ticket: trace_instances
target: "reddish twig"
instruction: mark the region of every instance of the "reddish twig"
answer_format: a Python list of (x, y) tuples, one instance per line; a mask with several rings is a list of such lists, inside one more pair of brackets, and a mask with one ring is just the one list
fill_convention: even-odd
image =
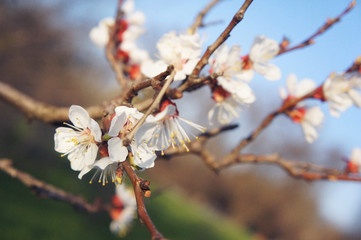
[(92, 204), (87, 203), (83, 197), (77, 196), (66, 192), (62, 190), (44, 182), (37, 179), (28, 174), (17, 169), (12, 166), (12, 161), (8, 159), (0, 159), (0, 170), (1, 170), (10, 175), (10, 176), (19, 180), (25, 185), (35, 192), (36, 195), (45, 198), (53, 199), (55, 200), (64, 202), (69, 204), (78, 210), (82, 210), (91, 213), (95, 213), (106, 209), (106, 207), (102, 205), (99, 201), (96, 201)]
[(314, 43), (314, 40), (315, 38), (323, 33), (331, 27), (337, 22), (339, 22), (341, 18), (345, 15), (355, 6), (356, 2), (357, 1), (352, 1), (344, 11), (339, 15), (335, 18), (331, 19), (328, 19), (321, 28), (320, 28), (312, 35), (301, 43), (295, 46), (288, 48), (281, 48), (278, 54), (279, 55), (280, 55), (293, 50), (302, 48), (310, 45)]
[[(129, 162), (125, 161), (122, 165), (133, 185), (134, 190), (137, 204), (138, 214), (141, 221), (148, 229), (151, 235), (151, 239), (154, 240), (165, 240), (165, 239), (160, 232), (156, 228), (147, 212), (144, 201), (144, 190), (141, 185), (144, 185), (144, 181), (136, 175), (136, 174), (130, 165)], [(149, 191), (149, 181), (146, 185), (147, 189), (145, 189), (145, 191)]]
[(205, 16), (216, 4), (220, 2), (220, 0), (213, 0), (198, 14), (194, 22), (190, 28), (189, 27), (189, 31), (191, 34), (195, 33), (198, 28), (204, 26), (203, 20)]

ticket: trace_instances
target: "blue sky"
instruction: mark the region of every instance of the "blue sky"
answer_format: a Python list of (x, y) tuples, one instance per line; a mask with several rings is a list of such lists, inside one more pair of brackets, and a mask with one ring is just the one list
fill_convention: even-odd
[[(269, 83), (259, 77), (253, 80), (252, 85), (256, 93), (259, 103), (275, 100), (274, 108), (270, 107), (270, 111), (276, 109), (280, 103), (278, 99), (278, 88), (283, 85), (288, 74), (295, 73), (299, 79), (310, 78), (320, 85), (332, 71), (340, 72), (348, 68), (361, 53), (361, 2), (351, 12), (324, 34), (317, 38), (315, 44), (304, 49), (285, 54), (274, 59), (273, 63), (280, 67), (283, 75), (281, 81)], [(229, 45), (238, 44), (242, 46), (242, 52), (247, 54), (255, 36), (262, 34), (279, 41), (286, 35), (291, 41), (291, 45), (299, 43), (316, 31), (329, 17), (334, 17), (344, 10), (350, 1), (328, 0), (320, 0), (316, 1), (308, 0), (283, 0), (265, 1), (255, 0), (251, 5), (245, 16), (244, 20), (236, 27), (227, 41)], [(137, 9), (143, 11), (147, 18), (146, 26), (147, 34), (139, 41), (140, 45), (154, 52), (156, 41), (165, 33), (171, 30), (184, 30), (191, 25), (197, 13), (207, 4), (210, 0), (188, 0), (180, 1), (160, 0), (154, 1), (140, 0), (135, 2)], [(361, 184), (355, 183), (317, 183), (314, 188), (316, 192), (321, 192), (319, 200), (320, 211), (322, 215), (343, 229), (348, 229), (361, 210), (358, 204), (361, 200)], [(352, 108), (342, 114), (340, 118), (334, 118), (329, 115), (326, 104), (323, 104), (323, 109), (326, 115), (326, 119), (320, 132), (320, 137), (311, 147), (318, 150), (319, 154), (313, 162), (317, 163), (318, 158), (322, 157), (322, 151), (331, 148), (338, 148), (347, 157), (355, 146), (361, 147), (360, 109)], [(76, 7), (68, 9), (69, 23), (76, 24), (75, 19), (95, 25), (100, 19), (113, 15), (115, 11), (116, 1), (88, 1), (76, 3)], [(242, 1), (230, 0), (224, 0), (206, 16), (205, 23), (222, 21), (218, 24), (210, 26), (201, 31), (206, 46), (214, 41), (229, 22), (235, 12), (240, 8)], [(85, 37), (90, 28), (81, 31)], [(293, 130), (302, 138), (300, 129)]]

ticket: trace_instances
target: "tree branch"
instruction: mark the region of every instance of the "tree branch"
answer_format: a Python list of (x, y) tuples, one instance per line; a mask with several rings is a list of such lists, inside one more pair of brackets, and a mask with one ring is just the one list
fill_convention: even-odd
[(142, 186), (144, 182), (141, 178), (138, 177), (130, 165), (129, 162), (125, 161), (122, 164), (127, 174), (133, 185), (135, 195), (137, 204), (138, 214), (140, 219), (143, 224), (145, 224), (151, 234), (151, 239), (154, 240), (165, 240), (165, 239), (162, 235), (157, 229), (153, 223), (147, 212), (144, 201), (143, 192)]
[[(47, 123), (53, 123), (67, 121), (68, 119), (68, 107), (58, 107), (46, 104), (42, 102), (37, 101), (13, 88), (9, 85), (2, 82), (0, 82), (0, 99), (2, 99), (6, 102), (18, 109), (23, 113), (30, 119), (37, 119)], [(94, 105), (96, 106), (91, 106), (86, 109), (92, 118), (101, 118), (103, 115), (103, 107), (98, 105)]]
[(17, 179), (22, 182), (25, 186), (29, 187), (37, 196), (51, 199), (64, 202), (69, 204), (75, 208), (75, 209), (84, 211), (90, 213), (96, 213), (107, 208), (99, 202), (101, 201), (96, 201), (92, 204), (87, 203), (84, 198), (79, 196), (73, 195), (51, 185), (34, 178), (30, 175), (17, 169), (12, 166), (12, 161), (8, 159), (0, 159), (0, 170), (1, 170), (8, 174), (12, 177)]

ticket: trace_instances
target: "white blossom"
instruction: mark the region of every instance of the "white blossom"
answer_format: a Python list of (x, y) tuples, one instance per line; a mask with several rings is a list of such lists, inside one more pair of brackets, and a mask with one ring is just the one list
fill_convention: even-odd
[(101, 48), (105, 47), (109, 40), (110, 31), (109, 33), (110, 28), (114, 25), (114, 19), (109, 17), (107, 18), (102, 19), (96, 27), (92, 28), (89, 34), (89, 37), (94, 44)]
[(274, 40), (268, 38), (262, 35), (263, 36), (257, 36), (254, 41), (250, 51), (249, 55), (243, 57), (243, 72), (238, 77), (246, 81), (250, 81), (254, 75), (254, 71), (264, 76), (268, 80), (277, 80), (281, 78), (281, 73), (280, 69), (276, 66), (272, 64), (268, 63), (268, 61), (277, 55), (280, 49), (278, 43)]
[(212, 89), (212, 98), (216, 103), (211, 109), (208, 114), (208, 119), (211, 125), (215, 122), (222, 124), (227, 124), (231, 122), (234, 118), (238, 118), (243, 106), (247, 106), (255, 101), (255, 96), (252, 90), (247, 83), (235, 81), (233, 85), (234, 85), (232, 92), (227, 91), (221, 86), (217, 86)]
[[(192, 137), (197, 138), (195, 134), (191, 131), (202, 132), (206, 129), (201, 126), (188, 120), (179, 117), (178, 111), (175, 104), (167, 100), (163, 102), (161, 107), (161, 111), (153, 116), (153, 115), (148, 116), (145, 123), (140, 128), (137, 132), (135, 138), (138, 145), (145, 143), (153, 150), (159, 150), (163, 152), (166, 149), (170, 146), (174, 147), (178, 146), (180, 148), (182, 147), (189, 151), (185, 143), (191, 141), (191, 139), (188, 135), (189, 133)], [(186, 125), (192, 129), (187, 134), (182, 125)]]
[(72, 105), (69, 110), (69, 118), (73, 125), (67, 124), (70, 127), (61, 127), (57, 128), (54, 136), (55, 146), (55, 151), (62, 153), (62, 156), (66, 155), (70, 161), (72, 170), (80, 171), (88, 166), (93, 164), (96, 158), (98, 150), (97, 144), (101, 142), (102, 133), (98, 124), (95, 120), (91, 119), (89, 115), (86, 110), (81, 107), (76, 105)]
[(333, 74), (327, 79), (323, 85), (323, 93), (325, 98), (328, 102), (331, 115), (335, 117), (339, 117), (341, 112), (346, 110), (354, 104), (356, 107), (361, 107), (361, 95), (359, 91), (361, 88), (361, 75), (358, 73), (349, 75), (337, 74)]
[(288, 114), (294, 122), (300, 124), (302, 128), (305, 138), (308, 143), (312, 143), (318, 138), (317, 127), (318, 129), (321, 125), (324, 119), (324, 115), (320, 108), (317, 106), (316, 106), (308, 108), (304, 107), (299, 107), (294, 109), (289, 112), (288, 113)]
[(125, 236), (126, 233), (130, 225), (134, 220), (137, 209), (135, 196), (133, 191), (125, 187), (123, 183), (122, 185), (117, 185), (116, 190), (116, 194), (112, 200), (112, 208), (110, 212), (111, 218), (114, 220), (110, 224), (110, 230), (115, 234), (121, 236)]
[(361, 170), (361, 149), (359, 148), (354, 148), (352, 151), (350, 159), (348, 161), (348, 171), (352, 173), (359, 173)]
[(172, 64), (175, 68), (176, 74), (174, 80), (176, 81), (185, 79), (187, 74), (188, 76), (191, 72), (200, 58), (201, 50), (200, 38), (198, 33), (192, 34), (180, 34), (178, 37), (175, 32), (171, 31), (163, 36), (157, 43), (157, 48), (159, 52), (159, 56), (160, 60), (156, 61), (149, 60), (144, 62), (141, 67), (141, 70), (143, 74), (149, 77), (153, 77), (166, 70), (167, 66)]

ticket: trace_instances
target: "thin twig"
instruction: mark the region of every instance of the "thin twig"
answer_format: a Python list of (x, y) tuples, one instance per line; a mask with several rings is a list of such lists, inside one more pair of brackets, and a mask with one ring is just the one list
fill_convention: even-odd
[(170, 85), (173, 82), (176, 71), (175, 72), (173, 67), (171, 73), (168, 77), (166, 81), (151, 105), (142, 117), (136, 124), (132, 130), (127, 134), (123, 141), (123, 145), (126, 146), (130, 144), (134, 136), (137, 131), (141, 126), (149, 115), (155, 112), (159, 107), (159, 105), (162, 99)]
[(327, 20), (322, 27), (321, 27), (312, 35), (301, 43), (295, 46), (288, 48), (281, 48), (278, 54), (279, 55), (280, 55), (293, 50), (302, 48), (310, 45), (314, 43), (314, 39), (323, 33), (331, 27), (336, 23), (340, 21), (341, 18), (345, 15), (355, 6), (356, 2), (357, 1), (352, 1), (344, 11), (339, 15), (336, 18), (330, 19)]
[(206, 51), (193, 70), (193, 71), (190, 76), (188, 81), (192, 81), (192, 80), (197, 78), (198, 77), (200, 72), (208, 62), (208, 60), (213, 53), (230, 35), (230, 33), (233, 29), (244, 17), (245, 12), (253, 1), (254, 0), (246, 0), (242, 6), (237, 12), (234, 16), (229, 24), (226, 28), (216, 40), (212, 45), (208, 46), (207, 50)]
[(220, 0), (213, 0), (198, 14), (194, 22), (190, 28), (189, 27), (189, 32), (192, 34), (194, 34), (198, 28), (203, 26), (204, 25), (203, 20), (205, 16), (216, 4), (220, 2)]
[(64, 191), (51, 185), (37, 179), (36, 179), (27, 173), (21, 171), (17, 169), (12, 166), (12, 161), (8, 159), (0, 159), (0, 170), (8, 174), (12, 177), (17, 179), (23, 183), (24, 185), (28, 187), (38, 196), (64, 202), (69, 204), (75, 208), (75, 209), (85, 211), (89, 213), (95, 213), (106, 209), (106, 207), (102, 205), (99, 201), (96, 201), (92, 204), (90, 204), (82, 197), (71, 194)]
[(154, 240), (165, 240), (165, 239), (162, 235), (157, 229), (153, 223), (146, 209), (144, 201), (143, 191), (141, 185), (143, 181), (142, 179), (138, 177), (130, 165), (127, 161), (126, 161), (122, 163), (122, 164), (127, 174), (133, 185), (134, 190), (137, 204), (137, 208), (139, 217), (141, 221), (148, 229), (151, 234), (151, 239)]

